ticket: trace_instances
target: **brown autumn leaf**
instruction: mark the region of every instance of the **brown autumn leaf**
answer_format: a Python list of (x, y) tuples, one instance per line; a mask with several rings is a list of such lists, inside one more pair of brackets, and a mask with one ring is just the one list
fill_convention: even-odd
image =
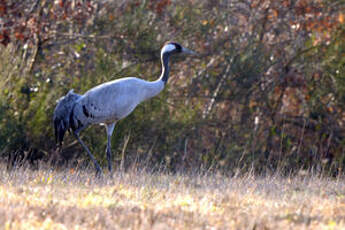
[(19, 32), (15, 32), (15, 38), (18, 40), (24, 40), (25, 37), (24, 37), (23, 33)]
[(7, 46), (10, 42), (11, 40), (7, 30), (4, 30), (2, 34), (0, 34), (0, 43), (4, 45), (5, 46)]
[(60, 0), (59, 2), (59, 6), (62, 7), (64, 6), (64, 0)]
[(6, 5), (0, 5), (0, 16), (4, 16), (5, 15), (7, 11), (6, 10)]
[(344, 23), (345, 19), (344, 18), (344, 14), (343, 13), (339, 13), (338, 17), (338, 21), (341, 23)]
[(277, 18), (279, 14), (278, 10), (274, 9), (271, 9), (271, 13), (268, 15), (268, 19), (276, 19)]
[(115, 17), (113, 14), (110, 14), (108, 18), (109, 18), (109, 21), (113, 21)]
[(305, 100), (307, 101), (311, 100), (309, 99), (311, 98), (309, 94), (306, 94), (305, 96)]

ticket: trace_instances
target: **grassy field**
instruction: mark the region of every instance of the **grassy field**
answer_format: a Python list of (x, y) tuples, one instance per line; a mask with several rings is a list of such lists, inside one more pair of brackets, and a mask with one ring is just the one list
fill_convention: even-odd
[(303, 176), (291, 178), (283, 178), (279, 176), (255, 177), (251, 175), (235, 177), (226, 177), (218, 174), (204, 175), (189, 175), (158, 173), (147, 173), (139, 171), (123, 172), (115, 172), (113, 179), (106, 176), (96, 180), (92, 170), (79, 171), (69, 170), (56, 172), (46, 169), (35, 170), (21, 169), (8, 173), (5, 168), (1, 166), (0, 177), (0, 226), (4, 229), (345, 229), (345, 182), (343, 178), (333, 179), (314, 176)]

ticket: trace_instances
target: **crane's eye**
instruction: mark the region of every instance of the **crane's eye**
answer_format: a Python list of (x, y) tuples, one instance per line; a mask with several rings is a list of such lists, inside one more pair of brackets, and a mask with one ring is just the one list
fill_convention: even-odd
[(178, 52), (182, 52), (182, 46), (181, 45), (177, 43), (173, 43), (175, 46), (176, 51)]

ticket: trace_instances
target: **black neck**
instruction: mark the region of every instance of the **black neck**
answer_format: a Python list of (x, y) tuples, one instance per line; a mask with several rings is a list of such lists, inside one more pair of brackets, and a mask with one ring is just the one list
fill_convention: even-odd
[(170, 54), (168, 53), (164, 53), (166, 54), (163, 54), (161, 59), (162, 65), (162, 70), (161, 79), (164, 83), (165, 85), (167, 82), (169, 77), (169, 73), (170, 69), (169, 66), (169, 62)]

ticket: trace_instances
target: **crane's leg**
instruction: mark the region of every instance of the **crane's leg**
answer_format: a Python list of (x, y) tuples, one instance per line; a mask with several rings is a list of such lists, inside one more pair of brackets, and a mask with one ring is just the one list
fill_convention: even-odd
[(96, 175), (98, 176), (102, 174), (102, 170), (100, 166), (93, 155), (88, 148), (80, 138), (79, 136), (79, 132), (75, 130), (74, 135), (78, 141), (83, 147), (86, 151), (93, 162), (96, 170)]
[(110, 175), (112, 172), (112, 164), (111, 143), (111, 139), (114, 129), (116, 123), (106, 124), (107, 138), (107, 145), (106, 152), (108, 164), (108, 168)]

